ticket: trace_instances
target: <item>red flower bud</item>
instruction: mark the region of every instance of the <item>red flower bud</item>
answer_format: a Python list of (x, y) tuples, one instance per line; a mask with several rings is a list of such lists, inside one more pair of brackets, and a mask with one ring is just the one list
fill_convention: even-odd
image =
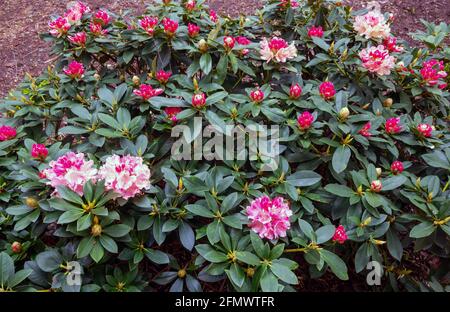
[(201, 108), (205, 106), (206, 104), (206, 96), (204, 93), (200, 93), (198, 94), (194, 94), (192, 98), (192, 105), (197, 108)]
[(324, 82), (319, 86), (319, 90), (320, 94), (325, 100), (329, 100), (333, 98), (336, 93), (334, 85), (332, 82)]
[(44, 160), (48, 155), (48, 149), (42, 144), (34, 144), (32, 145), (31, 156), (34, 158), (41, 159), (39, 160)]
[(337, 242), (340, 244), (344, 244), (344, 243), (348, 238), (348, 237), (346, 233), (345, 228), (341, 225), (339, 225), (336, 229), (334, 234), (332, 238), (332, 240)]
[(255, 103), (259, 103), (263, 101), (264, 97), (264, 93), (260, 89), (256, 89), (256, 90), (251, 91), (250, 96), (251, 100)]
[(391, 165), (391, 170), (394, 175), (399, 174), (403, 172), (404, 171), (404, 167), (402, 162), (398, 161), (394, 161)]
[(310, 113), (307, 111), (306, 111), (301, 114), (298, 117), (297, 121), (299, 126), (301, 130), (305, 130), (310, 128), (314, 120), (314, 116)]
[(295, 84), (290, 87), (290, 98), (292, 99), (296, 99), (300, 98), (300, 97), (302, 93), (302, 88), (298, 85), (300, 84)]
[(381, 192), (382, 188), (382, 184), (380, 180), (376, 180), (371, 182), (371, 191), (377, 193)]

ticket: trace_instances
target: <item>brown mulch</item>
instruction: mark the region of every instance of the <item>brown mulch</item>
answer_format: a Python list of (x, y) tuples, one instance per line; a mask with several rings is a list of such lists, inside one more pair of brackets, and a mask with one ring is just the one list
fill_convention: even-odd
[[(49, 58), (49, 44), (39, 39), (38, 34), (47, 30), (47, 23), (51, 15), (64, 13), (69, 0), (2, 0), (0, 11), (0, 98), (4, 96), (22, 80), (26, 72), (37, 75), (52, 62)], [(408, 33), (421, 28), (420, 19), (437, 22), (444, 21), (450, 23), (450, 7), (447, 0), (429, 0), (425, 1), (409, 0), (379, 0), (384, 10), (394, 13), (396, 17), (396, 22), (393, 28), (396, 34), (409, 41)], [(262, 5), (263, 0), (207, 0), (210, 6), (222, 14), (236, 15), (240, 13), (249, 14)], [(114, 12), (126, 9), (131, 9), (136, 13), (142, 12), (147, 1), (139, 0), (111, 0), (107, 1), (91, 0), (85, 0), (92, 9), (103, 7)], [(370, 0), (346, 0), (345, 2), (358, 7), (364, 6)]]

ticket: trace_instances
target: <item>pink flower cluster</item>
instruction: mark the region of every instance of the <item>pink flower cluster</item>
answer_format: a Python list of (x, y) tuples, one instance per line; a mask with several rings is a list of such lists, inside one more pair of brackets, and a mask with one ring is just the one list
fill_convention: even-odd
[(369, 48), (364, 49), (358, 54), (362, 62), (364, 67), (370, 72), (376, 73), (381, 76), (385, 75), (389, 75), (391, 71), (395, 66), (395, 58), (389, 55), (389, 51), (385, 49), (383, 45), (376, 46), (378, 47), (373, 46)]
[(218, 16), (216, 12), (214, 10), (210, 9), (209, 13), (209, 17), (212, 22), (216, 23), (218, 20)]
[(438, 88), (443, 89), (447, 88), (447, 83), (443, 82), (439, 83), (440, 78), (441, 79), (447, 77), (447, 73), (444, 70), (444, 66), (442, 61), (438, 61), (434, 59), (430, 59), (432, 60), (426, 61), (423, 64), (422, 70), (421, 68), (420, 73), (424, 82), (429, 86), (434, 86), (438, 84), (439, 82)]
[(348, 238), (347, 234), (346, 233), (345, 228), (341, 225), (339, 225), (336, 229), (334, 234), (332, 238), (332, 240), (339, 243), (340, 244), (344, 244), (344, 243)]
[(192, 106), (196, 108), (201, 108), (205, 106), (206, 104), (206, 95), (203, 93), (197, 93), (192, 96)]
[[(239, 45), (246, 46), (252, 43), (251, 42), (248, 38), (247, 38), (243, 36), (239, 36), (235, 38)], [(249, 52), (249, 49), (245, 48), (240, 51), (242, 55), (246, 56)]]
[(33, 144), (32, 146), (31, 155), (32, 157), (40, 160), (44, 160), (48, 155), (48, 150), (45, 146), (44, 144)]
[(371, 123), (369, 122), (368, 122), (357, 132), (360, 134), (365, 137), (370, 137), (371, 135), (370, 131), (371, 127)]
[(402, 131), (402, 127), (400, 122), (400, 118), (398, 117), (394, 117), (386, 120), (385, 127), (385, 129), (386, 133), (391, 134), (396, 134), (401, 132)]
[(85, 32), (79, 32), (72, 36), (69, 36), (68, 38), (70, 42), (76, 45), (83, 47), (85, 46), (87, 38), (87, 36)]
[(404, 171), (404, 167), (402, 162), (398, 161), (394, 161), (391, 165), (391, 172), (395, 175), (400, 174)]
[(157, 17), (149, 16), (144, 16), (140, 21), (140, 25), (142, 29), (143, 29), (151, 36), (153, 35), (155, 28), (158, 23), (158, 19)]
[(17, 134), (17, 132), (15, 128), (9, 126), (3, 125), (4, 126), (0, 126), (0, 142), (10, 140), (14, 138)]
[(272, 60), (282, 63), (297, 56), (297, 50), (294, 43), (288, 44), (283, 38), (273, 37), (269, 42), (266, 37), (260, 42), (260, 46), (261, 50), (260, 51), (261, 59), (267, 61), (268, 64)]
[(382, 13), (378, 10), (373, 10), (362, 16), (357, 16), (353, 24), (353, 27), (358, 34), (365, 37), (367, 39), (384, 39), (390, 37), (390, 27)]
[(67, 33), (70, 29), (72, 25), (80, 21), (84, 14), (90, 12), (90, 8), (85, 4), (79, 1), (78, 1), (66, 11), (63, 17), (59, 17), (49, 22), (50, 34), (56, 37), (59, 37)]
[(64, 15), (65, 18), (67, 18), (69, 22), (73, 24), (76, 23), (81, 20), (81, 19), (85, 13), (89, 13), (91, 10), (85, 3), (78, 1), (73, 5), (72, 5)]
[(200, 27), (198, 25), (191, 23), (189, 23), (188, 26), (188, 36), (192, 38), (197, 37), (200, 31)]
[(63, 70), (65, 74), (73, 79), (79, 79), (83, 77), (85, 70), (83, 64), (76, 61), (72, 61), (68, 66), (67, 68)]
[(299, 4), (297, 0), (281, 0), (281, 3), (278, 5), (282, 8), (287, 8), (291, 7), (292, 8), (296, 8), (300, 5)]
[(178, 28), (178, 22), (166, 17), (162, 21), (165, 33), (170, 37), (173, 37)]
[(264, 92), (262, 91), (258, 88), (259, 89), (253, 90), (250, 93), (250, 99), (255, 103), (261, 103), (263, 101), (264, 97)]
[(290, 93), (289, 95), (291, 99), (299, 99), (302, 93), (302, 89), (298, 83), (296, 84), (291, 86), (290, 89)]
[(151, 85), (141, 84), (138, 90), (134, 90), (133, 93), (138, 96), (142, 98), (143, 100), (147, 100), (151, 98), (152, 97), (157, 96), (163, 93), (164, 91), (163, 89), (159, 88), (153, 89), (153, 87)]
[(335, 96), (336, 92), (334, 85), (332, 82), (327, 81), (322, 83), (321, 83), (319, 87), (319, 92), (322, 97), (326, 100), (330, 100), (331, 99)]
[(172, 74), (171, 72), (167, 72), (163, 70), (159, 70), (156, 74), (156, 80), (162, 84), (166, 84), (170, 78)]
[(86, 161), (83, 153), (74, 154), (74, 152), (70, 152), (49, 163), (50, 168), (46, 169), (42, 172), (44, 177), (50, 181), (46, 183), (56, 189), (52, 195), (57, 195), (56, 187), (61, 185), (67, 187), (80, 195), (83, 195), (83, 185), (89, 181), (96, 181), (97, 177), (97, 169), (93, 168), (93, 160)]
[(317, 37), (322, 38), (324, 34), (322, 27), (323, 26), (317, 26), (319, 27), (313, 26), (308, 30), (308, 36), (312, 38), (313, 37)]
[(246, 207), (246, 213), (250, 222), (249, 227), (262, 238), (266, 238), (271, 240), (286, 236), (286, 232), (290, 227), (289, 217), (293, 214), (289, 206), (282, 197), (277, 197), (273, 199), (267, 196), (262, 196), (252, 201), (249, 206)]
[(150, 187), (150, 169), (143, 163), (143, 159), (141, 157), (112, 155), (107, 158), (103, 166), (98, 170), (98, 178), (105, 181), (105, 186), (107, 190), (111, 190), (118, 194), (122, 199), (129, 199), (141, 193), (141, 191)]
[(164, 110), (165, 114), (166, 114), (168, 119), (170, 120), (174, 123), (178, 121), (177, 116), (182, 110), (181, 108), (177, 107), (166, 107)]
[(423, 137), (428, 138), (432, 136), (433, 127), (431, 125), (423, 123), (422, 123), (417, 126), (417, 130)]
[(304, 112), (298, 116), (297, 120), (299, 128), (302, 130), (304, 130), (309, 129), (314, 121), (314, 117), (312, 114), (307, 111)]
[(405, 49), (402, 47), (397, 45), (397, 38), (392, 36), (387, 37), (389, 38), (384, 39), (383, 44), (386, 49), (390, 52), (401, 52)]

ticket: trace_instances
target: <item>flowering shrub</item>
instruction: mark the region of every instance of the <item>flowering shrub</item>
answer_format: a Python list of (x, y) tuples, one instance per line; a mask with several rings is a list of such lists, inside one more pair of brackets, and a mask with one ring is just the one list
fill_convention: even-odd
[[(150, 5), (144, 15), (136, 18), (100, 10), (94, 11), (79, 1), (64, 14), (51, 20), (44, 39), (52, 42), (56, 61), (39, 77), (29, 77), (0, 104), (0, 269), (0, 290), (139, 291), (157, 287), (172, 291), (211, 289), (217, 281), (227, 280), (228, 291), (287, 291), (300, 289), (299, 280), (335, 277), (335, 283), (351, 283), (350, 278), (365, 281), (368, 262), (379, 261), (382, 271), (380, 290), (412, 290), (439, 289), (442, 276), (448, 272), (450, 221), (450, 151), (448, 74), (450, 67), (449, 48), (443, 43), (450, 27), (426, 23), (427, 31), (413, 35), (427, 48), (412, 48), (391, 34), (392, 17), (375, 7), (356, 12), (336, 1), (270, 1), (253, 16), (223, 19), (201, 1), (164, 1)], [(259, 124), (278, 127), (278, 165), (266, 171), (265, 154), (260, 149), (252, 159), (197, 157), (196, 151), (212, 144), (201, 140), (202, 126), (211, 125), (222, 134), (229, 134), (227, 125), (236, 125), (238, 129)], [(174, 134), (178, 126), (184, 126), (183, 138), (194, 146), (193, 160), (174, 158), (173, 151), (179, 140)], [(67, 283), (70, 261), (79, 261), (83, 272), (81, 284)], [(241, 155), (249, 138), (232, 150)], [(429, 269), (415, 270), (419, 264)]]

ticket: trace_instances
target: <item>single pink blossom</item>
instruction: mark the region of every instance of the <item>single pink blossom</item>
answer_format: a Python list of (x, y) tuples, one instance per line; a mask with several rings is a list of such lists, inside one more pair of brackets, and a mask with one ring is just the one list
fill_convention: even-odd
[(141, 84), (139, 88), (139, 89), (133, 91), (134, 94), (140, 97), (144, 100), (147, 100), (151, 98), (152, 97), (157, 96), (163, 93), (164, 91), (163, 89), (159, 88), (153, 89), (153, 87), (151, 85)]
[(276, 197), (272, 199), (267, 196), (262, 196), (252, 201), (249, 206), (246, 207), (246, 213), (249, 220), (249, 227), (262, 238), (273, 239), (277, 239), (280, 237), (285, 237), (287, 231), (290, 227), (289, 217), (293, 214), (289, 206), (282, 197)]

